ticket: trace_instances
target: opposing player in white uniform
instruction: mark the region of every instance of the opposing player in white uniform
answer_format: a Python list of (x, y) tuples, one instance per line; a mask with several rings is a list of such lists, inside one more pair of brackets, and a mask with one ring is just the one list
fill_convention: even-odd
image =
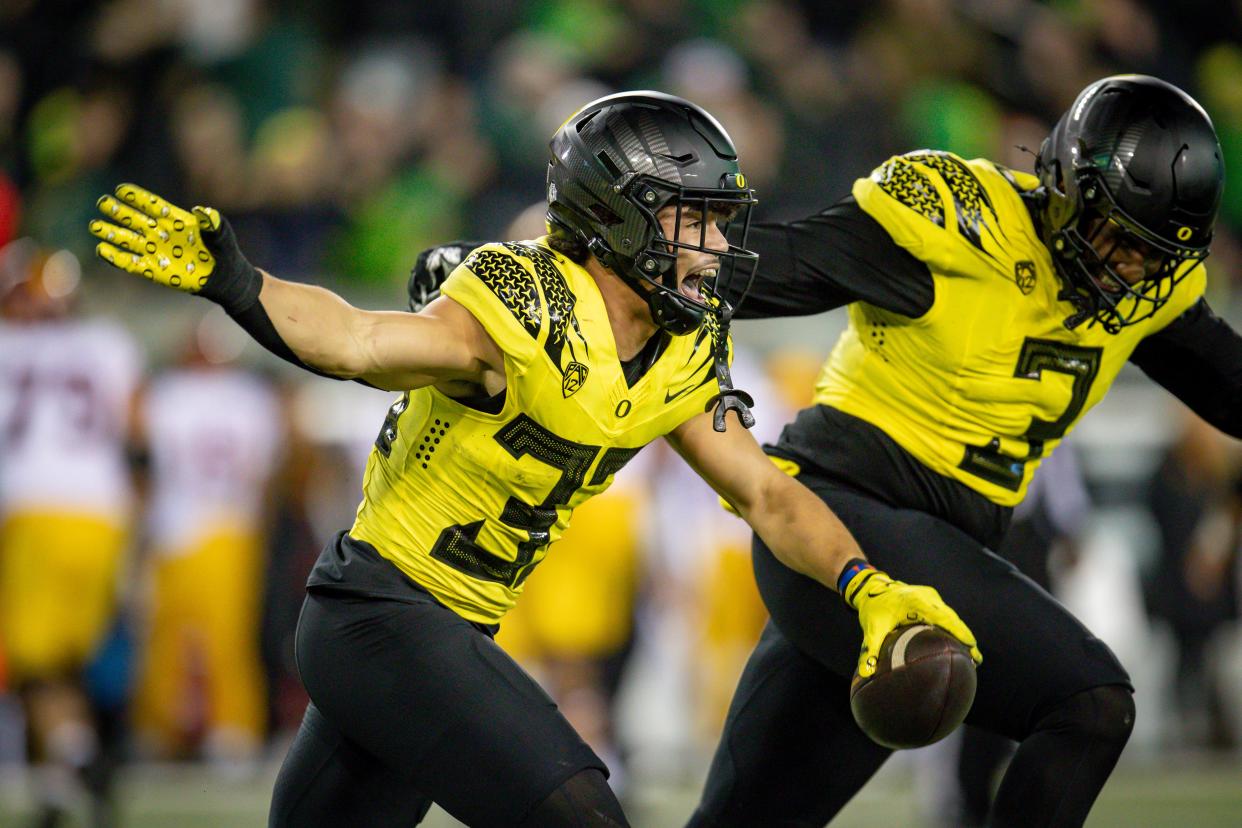
[[(113, 619), (118, 575), (130, 525), (132, 493), (127, 457), (131, 401), (144, 367), (138, 346), (122, 328), (106, 321), (69, 316), (79, 265), (67, 250), (47, 255), (27, 241), (18, 241), (2, 252), (4, 282), (0, 284), (0, 637), (27, 720), (31, 758), (38, 766), (36, 794), (49, 826), (66, 806), (73, 784), (71, 769), (88, 770), (101, 758), (94, 718), (81, 683), (81, 672)], [(90, 774), (98, 814), (105, 813), (108, 774)]]
[[(139, 409), (151, 456), (151, 490), (147, 524), (153, 594), (142, 667), (136, 719), (142, 734), (158, 752), (171, 757), (199, 749), (211, 759), (230, 761), (251, 759), (261, 744), (265, 718), (264, 684), (258, 649), (258, 632), (269, 484), (281, 451), (283, 424), (278, 396), (268, 381), (248, 370), (212, 362), (213, 354), (196, 340), (180, 366), (154, 379)], [(199, 731), (206, 737), (202, 746), (192, 743)]]

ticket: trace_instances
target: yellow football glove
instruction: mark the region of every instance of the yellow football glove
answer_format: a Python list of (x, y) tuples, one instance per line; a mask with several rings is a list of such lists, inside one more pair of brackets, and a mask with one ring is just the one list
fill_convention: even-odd
[(126, 183), (116, 187), (115, 196), (105, 195), (96, 204), (107, 220), (95, 220), (89, 223), (90, 232), (102, 241), (95, 248), (100, 257), (119, 269), (180, 290), (201, 295), (219, 303), (231, 310), (252, 302), (261, 288), (262, 276), (244, 257), (226, 220), (214, 208), (197, 206), (187, 211), (135, 185)]
[[(982, 657), (973, 634), (953, 609), (947, 606), (934, 588), (908, 584), (893, 579), (885, 573), (860, 561), (849, 564), (842, 576), (842, 595), (848, 605), (857, 610), (863, 631), (863, 642), (857, 671), (860, 677), (867, 678), (875, 672), (878, 652), (885, 638), (894, 628), (919, 623), (935, 625), (950, 633), (967, 647), (976, 664), (981, 663)], [(851, 565), (855, 570), (851, 575)]]

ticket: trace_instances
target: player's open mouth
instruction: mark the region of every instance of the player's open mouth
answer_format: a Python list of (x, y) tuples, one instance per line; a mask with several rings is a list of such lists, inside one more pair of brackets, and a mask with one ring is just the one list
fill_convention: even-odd
[(1115, 295), (1123, 292), (1123, 286), (1114, 277), (1107, 273), (1097, 273), (1091, 277), (1097, 287), (1109, 294)]
[(688, 298), (701, 302), (704, 298), (700, 289), (704, 281), (715, 277), (717, 273), (717, 267), (711, 267), (698, 270), (687, 275), (679, 287), (679, 292)]

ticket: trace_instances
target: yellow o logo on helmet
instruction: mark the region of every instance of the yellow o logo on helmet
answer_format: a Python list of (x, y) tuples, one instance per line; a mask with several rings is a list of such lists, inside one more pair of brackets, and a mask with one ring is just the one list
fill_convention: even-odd
[(736, 184), (739, 189), (742, 189), (746, 187), (746, 182), (744, 174), (739, 172), (735, 178)]
[(1193, 233), (1191, 228), (1183, 226), (1178, 229), (1176, 235), (1180, 241), (1186, 241), (1190, 239)]

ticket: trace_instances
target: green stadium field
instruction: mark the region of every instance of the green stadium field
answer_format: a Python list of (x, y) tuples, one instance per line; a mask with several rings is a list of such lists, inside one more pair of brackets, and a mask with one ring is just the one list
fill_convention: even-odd
[[(1183, 760), (1174, 765), (1125, 763), (1107, 786), (1087, 825), (1091, 828), (1219, 828), (1242, 825), (1242, 759)], [(121, 828), (241, 828), (264, 825), (274, 767), (249, 780), (226, 780), (195, 766), (142, 766), (128, 768), (122, 783)], [(877, 825), (931, 828), (921, 814), (909, 769), (900, 765), (884, 770), (832, 824), (844, 828), (872, 828)], [(626, 806), (636, 828), (672, 828), (683, 824), (697, 798), (697, 783), (689, 782), (669, 788), (642, 787)], [(19, 773), (10, 773), (0, 776), (0, 826), (21, 825), (29, 816)], [(435, 810), (424, 823), (429, 828), (451, 828), (460, 824)], [(81, 819), (72, 825), (85, 826)]]

